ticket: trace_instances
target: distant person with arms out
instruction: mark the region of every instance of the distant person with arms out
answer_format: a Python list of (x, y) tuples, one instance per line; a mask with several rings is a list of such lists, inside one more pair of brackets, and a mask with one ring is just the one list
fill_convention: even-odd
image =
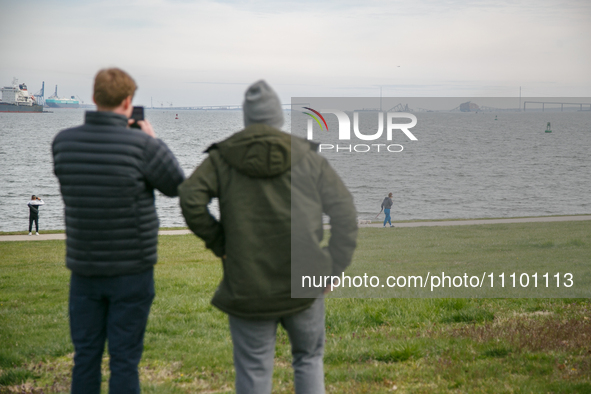
[(153, 267), (156, 263), (159, 223), (154, 202), (154, 188), (170, 197), (177, 196), (178, 185), (184, 180), (184, 174), (175, 157), (163, 141), (157, 139), (149, 121), (137, 121), (141, 130), (128, 128), (133, 109), (132, 101), (136, 88), (135, 81), (125, 72), (116, 68), (100, 70), (95, 77), (93, 96), (98, 111), (87, 111), (84, 125), (61, 131), (53, 140), (54, 171), (58, 179), (65, 207), (66, 241), (66, 265), (71, 271), (69, 307), (70, 330), (75, 352), (71, 394), (99, 394), (101, 383), (101, 362), (106, 339), (110, 358), (109, 394), (140, 393), (138, 367), (143, 349), (143, 339), (150, 309), (155, 293), (154, 288)]
[(382, 209), (383, 209), (385, 214), (385, 218), (383, 223), (383, 227), (385, 228), (387, 223), (390, 223), (390, 227), (394, 227), (391, 222), (391, 209), (393, 205), (393, 199), (392, 201), (393, 194), (389, 193), (387, 197), (385, 197), (381, 205)]
[[(286, 330), (291, 342), (296, 394), (313, 394), (324, 393), (323, 359), (325, 339), (323, 287), (314, 289), (309, 298), (292, 298), (292, 264), (298, 264), (298, 259), (293, 260), (294, 252), (303, 251), (308, 254), (310, 265), (324, 273), (340, 275), (351, 262), (357, 235), (356, 213), (352, 197), (340, 178), (323, 157), (316, 153), (317, 145), (280, 131), (284, 121), (279, 98), (265, 81), (259, 81), (248, 88), (243, 105), (245, 129), (207, 149), (209, 155), (187, 180), (178, 188), (182, 211), (188, 225), (223, 262), (223, 278), (212, 299), (212, 304), (228, 314), (236, 374), (235, 389), (238, 394), (271, 394), (277, 324), (281, 324)], [(328, 248), (319, 247), (323, 236), (322, 217), (323, 211), (331, 218), (331, 235)], [(220, 221), (210, 215), (207, 206), (212, 198), (219, 198)], [(294, 246), (292, 227), (297, 219), (304, 230)]]
[(35, 223), (36, 233), (37, 237), (39, 234), (39, 206), (44, 205), (44, 201), (38, 197), (34, 195), (32, 195), (31, 199), (28, 203), (29, 213), (29, 236), (33, 235), (32, 234), (32, 226), (33, 222)]

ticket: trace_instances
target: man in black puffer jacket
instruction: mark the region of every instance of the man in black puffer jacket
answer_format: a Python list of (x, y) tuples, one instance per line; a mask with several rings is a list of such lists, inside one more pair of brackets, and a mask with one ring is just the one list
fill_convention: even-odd
[(139, 393), (139, 381), (137, 368), (143, 349), (143, 338), (150, 307), (154, 296), (153, 266), (157, 261), (157, 240), (159, 224), (154, 203), (154, 188), (171, 197), (178, 195), (177, 187), (184, 179), (184, 174), (173, 154), (163, 142), (157, 139), (148, 121), (138, 121), (141, 130), (128, 129), (128, 120), (133, 108), (131, 102), (136, 89), (134, 80), (120, 69), (100, 70), (95, 79), (93, 99), (97, 105), (97, 112), (86, 112), (85, 125), (61, 131), (53, 140), (54, 171), (59, 180), (64, 203), (67, 241), (66, 265), (72, 271), (70, 291), (70, 328), (75, 351), (71, 393), (100, 393), (102, 355), (106, 338), (109, 346), (111, 375), (109, 386), (109, 393)]

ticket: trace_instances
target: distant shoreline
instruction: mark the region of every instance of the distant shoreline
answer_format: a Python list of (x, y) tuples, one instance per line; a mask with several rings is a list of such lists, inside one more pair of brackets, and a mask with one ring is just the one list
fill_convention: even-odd
[[(583, 221), (591, 220), (591, 214), (582, 214), (578, 215), (563, 215), (543, 216), (500, 218), (455, 219), (425, 220), (392, 221), (395, 228), (403, 228), (414, 227), (472, 225), (528, 223), (539, 222)], [(32, 241), (55, 240), (65, 240), (65, 230), (42, 230), (40, 236), (33, 235), (28, 237), (28, 231), (0, 232), (0, 242), (7, 241)], [(180, 235), (191, 234), (191, 231), (186, 227), (161, 227), (159, 230), (159, 235)], [(372, 220), (371, 224), (358, 224), (359, 228), (378, 228), (382, 227), (382, 221), (378, 220)], [(330, 225), (324, 225), (324, 229), (330, 229)]]

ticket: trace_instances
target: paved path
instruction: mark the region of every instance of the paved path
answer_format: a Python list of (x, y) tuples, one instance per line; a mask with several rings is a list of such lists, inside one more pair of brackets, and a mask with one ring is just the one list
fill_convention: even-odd
[[(580, 221), (591, 220), (591, 215), (579, 215), (575, 216), (564, 216), (544, 217), (522, 218), (492, 219), (459, 220), (449, 221), (428, 221), (420, 222), (394, 223), (394, 227), (399, 228), (430, 226), (447, 226), (470, 225), (495, 224), (514, 223), (549, 222), (574, 221)], [(38, 236), (34, 235), (30, 236), (26, 235), (8, 235), (0, 236), (0, 242), (5, 241), (33, 241), (56, 240), (65, 240), (65, 234), (42, 234)], [(158, 235), (178, 235), (191, 234), (191, 230), (161, 230)], [(360, 228), (370, 227), (374, 227), (378, 228), (382, 227), (382, 223), (362, 224), (359, 225)], [(330, 225), (324, 225), (325, 229), (329, 229)]]
[[(26, 235), (6, 235), (0, 236), (0, 242), (5, 241), (34, 241), (57, 240), (65, 240), (66, 238), (65, 233), (55, 234), (42, 234), (42, 233), (38, 236), (34, 235), (30, 236)], [(159, 235), (174, 235), (191, 234), (191, 230), (166, 230), (162, 231), (159, 231)]]
[[(496, 224), (513, 223), (549, 222), (578, 221), (591, 220), (591, 215), (579, 215), (575, 216), (565, 216), (543, 217), (521, 218), (491, 219), (456, 220), (450, 221), (433, 221), (419, 222), (397, 223), (393, 223), (395, 227), (411, 227), (434, 226), (445, 226), (468, 225)], [(360, 224), (359, 227), (383, 227), (383, 221), (379, 223), (365, 224)]]

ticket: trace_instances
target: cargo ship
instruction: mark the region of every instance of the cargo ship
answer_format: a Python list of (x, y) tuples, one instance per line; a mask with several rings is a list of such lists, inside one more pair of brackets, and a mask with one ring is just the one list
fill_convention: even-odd
[(79, 108), (79, 99), (78, 101), (74, 95), (69, 98), (59, 98), (57, 92), (57, 86), (56, 84), (55, 93), (45, 100), (45, 106), (53, 108)]
[(43, 112), (43, 106), (38, 104), (37, 103), (34, 96), (28, 92), (26, 84), (24, 83), (19, 84), (17, 79), (13, 77), (12, 86), (9, 86), (1, 88), (2, 98), (0, 101), (0, 112)]

